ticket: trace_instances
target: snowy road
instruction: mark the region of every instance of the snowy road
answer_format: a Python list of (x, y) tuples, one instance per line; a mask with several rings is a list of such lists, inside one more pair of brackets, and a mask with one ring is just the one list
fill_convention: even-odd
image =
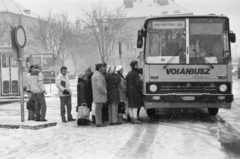
[[(59, 100), (57, 97), (47, 98), (47, 119), (58, 123), (57, 126), (38, 130), (16, 129), (0, 129), (0, 159), (35, 159), (79, 159), (151, 159), (210, 159), (235, 159), (240, 158), (239, 129), (240, 131), (240, 97), (239, 93), (240, 83), (238, 80), (234, 80), (234, 91), (235, 99), (232, 109), (228, 110), (221, 109), (218, 116), (214, 117), (210, 117), (205, 109), (163, 109), (159, 111), (159, 115), (154, 119), (148, 118), (144, 109), (141, 110), (141, 118), (144, 124), (138, 125), (126, 124), (115, 126), (110, 126), (99, 128), (93, 126), (81, 127), (77, 127), (76, 122), (62, 123), (60, 119)], [(19, 103), (0, 105), (0, 120), (8, 118), (14, 118), (18, 117), (20, 119), (18, 111)], [(73, 97), (73, 113), (75, 116), (76, 97)]]

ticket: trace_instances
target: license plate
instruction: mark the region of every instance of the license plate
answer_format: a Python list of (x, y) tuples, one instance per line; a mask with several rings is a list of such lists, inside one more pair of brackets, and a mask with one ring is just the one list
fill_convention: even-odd
[(195, 97), (193, 96), (187, 96), (183, 97), (183, 100), (187, 100), (190, 101), (195, 100)]

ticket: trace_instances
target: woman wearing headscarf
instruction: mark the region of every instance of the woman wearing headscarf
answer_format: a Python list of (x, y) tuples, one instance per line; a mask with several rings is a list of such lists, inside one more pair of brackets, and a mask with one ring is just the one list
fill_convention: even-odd
[(109, 124), (112, 125), (117, 125), (121, 124), (118, 120), (118, 105), (120, 102), (120, 97), (118, 87), (121, 81), (121, 78), (115, 70), (115, 67), (109, 65), (107, 68), (106, 83), (107, 81), (107, 88), (108, 106), (108, 114)]
[(142, 105), (142, 84), (139, 76), (138, 67), (138, 62), (134, 60), (134, 61), (131, 62), (130, 65), (132, 68), (132, 69), (128, 74), (126, 77), (127, 94), (129, 110), (130, 115), (131, 119), (131, 122), (135, 124), (141, 124), (141, 121), (138, 120), (137, 115), (137, 111)]

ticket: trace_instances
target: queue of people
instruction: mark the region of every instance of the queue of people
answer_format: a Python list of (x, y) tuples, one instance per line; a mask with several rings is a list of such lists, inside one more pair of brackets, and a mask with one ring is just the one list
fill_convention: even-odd
[[(85, 105), (90, 109), (92, 115), (91, 117), (94, 124), (98, 127), (103, 127), (107, 126), (106, 122), (110, 125), (121, 125), (123, 122), (123, 114), (127, 115), (129, 121), (134, 124), (141, 124), (138, 118), (140, 109), (142, 105), (142, 85), (138, 68), (138, 62), (133, 60), (130, 64), (132, 70), (127, 74), (126, 79), (123, 75), (123, 67), (119, 65), (116, 67), (102, 63), (96, 64), (95, 73), (89, 68), (85, 71), (80, 73), (78, 77), (77, 92), (77, 105), (76, 111), (78, 111), (78, 106)], [(46, 114), (47, 107), (44, 94), (46, 93), (43, 81), (43, 75), (41, 71), (41, 68), (38, 64), (30, 67), (29, 73), (27, 76), (27, 89), (28, 97), (34, 99), (34, 109), (29, 110), (29, 120), (42, 121), (42, 122), (47, 121)], [(56, 86), (58, 89), (58, 93), (60, 100), (60, 114), (62, 122), (66, 123), (70, 121), (77, 121), (72, 116), (72, 91), (70, 87), (70, 83), (68, 77), (66, 76), (67, 72), (67, 67), (63, 66), (60, 71), (62, 72), (56, 77)]]

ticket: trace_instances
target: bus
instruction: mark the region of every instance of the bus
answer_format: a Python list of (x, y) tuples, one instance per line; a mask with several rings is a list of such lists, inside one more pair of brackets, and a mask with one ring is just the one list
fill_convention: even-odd
[(45, 53), (30, 53), (27, 59), (28, 65), (28, 66), (36, 64), (40, 65), (42, 68), (42, 72), (44, 76), (44, 81), (45, 83), (50, 82), (54, 82), (57, 75), (58, 75), (59, 69), (57, 66), (56, 62), (56, 58), (54, 53), (47, 53), (43, 52)]
[[(19, 88), (18, 69), (18, 65), (17, 58), (15, 58), (11, 46), (0, 46), (0, 84), (1, 82), (0, 89), (0, 98), (15, 97), (19, 96), (20, 94)], [(24, 68), (23, 71), (26, 75), (26, 72)]]
[(229, 29), (229, 18), (223, 15), (194, 15), (154, 16), (147, 18), (144, 23), (143, 29), (138, 30), (137, 45), (138, 49), (143, 47), (143, 82), (144, 106), (149, 117), (153, 117), (156, 113), (156, 109), (163, 108), (206, 108), (211, 116), (217, 115), (219, 108), (230, 109), (233, 101), (232, 86), (232, 68), (231, 47), (230, 42), (234, 43), (236, 40), (236, 35)]

